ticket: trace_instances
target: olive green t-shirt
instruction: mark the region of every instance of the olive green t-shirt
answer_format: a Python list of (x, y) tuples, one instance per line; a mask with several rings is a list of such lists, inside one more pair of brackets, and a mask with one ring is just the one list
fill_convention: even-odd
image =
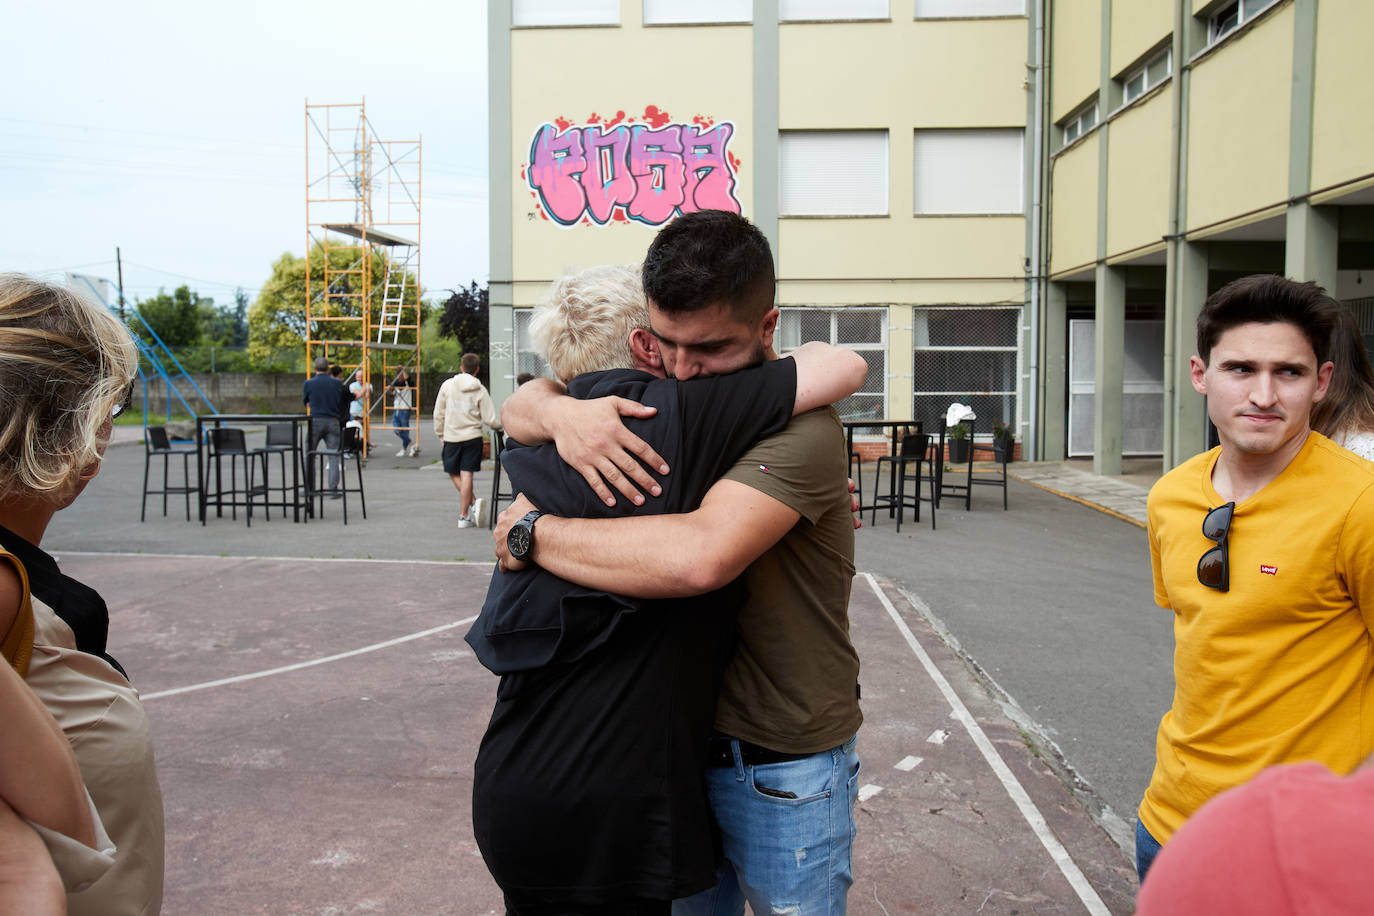
[(719, 732), (782, 752), (811, 753), (838, 746), (855, 734), (862, 720), (857, 697), (859, 659), (850, 639), (847, 609), (854, 572), (854, 532), (846, 481), (847, 471), (843, 429), (834, 408), (824, 407), (794, 418), (784, 430), (759, 442), (725, 475), (789, 506), (802, 516), (791, 530), (750, 566), (744, 575), (749, 594), (738, 618), (739, 645), (722, 684), (715, 725)]

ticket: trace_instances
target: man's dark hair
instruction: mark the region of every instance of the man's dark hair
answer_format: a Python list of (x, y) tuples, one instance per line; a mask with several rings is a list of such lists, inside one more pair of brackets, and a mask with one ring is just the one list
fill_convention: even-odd
[(342, 367), (336, 364), (329, 367), (329, 372), (332, 377), (337, 378), (341, 377)]
[(1330, 358), (1330, 345), (1335, 315), (1339, 314), (1340, 304), (1325, 294), (1323, 288), (1313, 282), (1297, 282), (1274, 274), (1260, 274), (1241, 278), (1225, 285), (1207, 298), (1197, 320), (1197, 351), (1204, 364), (1209, 362), (1211, 349), (1227, 330), (1246, 323), (1288, 323), (1297, 327), (1310, 343), (1319, 365)]
[(517, 387), (535, 379), (536, 377), (533, 373), (523, 372), (518, 375), (516, 379)]
[(480, 359), (478, 355), (473, 353), (464, 353), (460, 360), (460, 367), (462, 372), (475, 375), (480, 367)]
[(651, 244), (643, 264), (642, 275), (645, 294), (654, 307), (668, 314), (688, 313), (719, 305), (726, 305), (737, 320), (753, 324), (773, 307), (776, 283), (774, 265), (768, 241), (759, 229), (742, 216), (722, 210), (704, 210), (682, 215), (662, 229)]

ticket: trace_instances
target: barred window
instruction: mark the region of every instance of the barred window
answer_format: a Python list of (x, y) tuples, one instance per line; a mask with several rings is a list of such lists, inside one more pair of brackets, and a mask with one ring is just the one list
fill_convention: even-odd
[(514, 310), (515, 334), (515, 347), (513, 363), (515, 376), (528, 372), (538, 377), (553, 378), (546, 360), (535, 349), (530, 336), (530, 326), (533, 316), (533, 310), (526, 308)]
[(812, 340), (845, 346), (858, 352), (868, 364), (868, 372), (858, 392), (835, 405), (843, 421), (887, 417), (887, 310), (883, 308), (846, 307), (833, 309), (809, 308), (782, 308), (776, 341), (778, 353), (783, 355)]
[(990, 433), (995, 420), (1016, 424), (1021, 306), (1004, 307), (953, 307), (917, 308), (913, 315), (914, 365), (913, 374), (913, 418), (924, 422), (926, 430), (938, 430), (951, 402), (967, 403), (976, 413), (975, 430), (981, 435)]

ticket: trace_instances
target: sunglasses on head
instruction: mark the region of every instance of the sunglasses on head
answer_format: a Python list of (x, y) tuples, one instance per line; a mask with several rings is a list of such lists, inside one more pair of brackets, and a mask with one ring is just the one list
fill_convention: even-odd
[(1197, 579), (1204, 586), (1224, 592), (1229, 591), (1229, 531), (1234, 512), (1235, 504), (1233, 500), (1208, 511), (1202, 523), (1202, 533), (1208, 539), (1216, 542), (1216, 546), (1209, 548), (1200, 558), (1197, 565)]

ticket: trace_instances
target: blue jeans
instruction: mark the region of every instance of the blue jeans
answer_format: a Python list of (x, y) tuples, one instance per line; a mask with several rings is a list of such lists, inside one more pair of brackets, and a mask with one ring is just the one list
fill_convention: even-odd
[[(787, 913), (802, 916), (843, 916), (852, 879), (853, 812), (858, 790), (859, 761), (854, 737), (841, 746), (794, 761), (753, 766), (742, 763), (737, 740), (732, 742), (735, 766), (708, 768), (706, 778), (711, 805), (721, 830), (725, 858), (717, 887), (673, 903), (674, 916), (743, 916), (746, 899), (756, 914)], [(778, 793), (790, 793), (795, 797), (781, 798)]]
[(409, 428), (411, 411), (408, 409), (395, 409), (392, 414), (393, 420), (393, 426), (396, 427), (396, 434), (400, 439), (403, 448), (409, 448), (410, 444)]
[(1136, 854), (1138, 878), (1142, 884), (1146, 875), (1162, 846), (1138, 820), (1136, 831)]

